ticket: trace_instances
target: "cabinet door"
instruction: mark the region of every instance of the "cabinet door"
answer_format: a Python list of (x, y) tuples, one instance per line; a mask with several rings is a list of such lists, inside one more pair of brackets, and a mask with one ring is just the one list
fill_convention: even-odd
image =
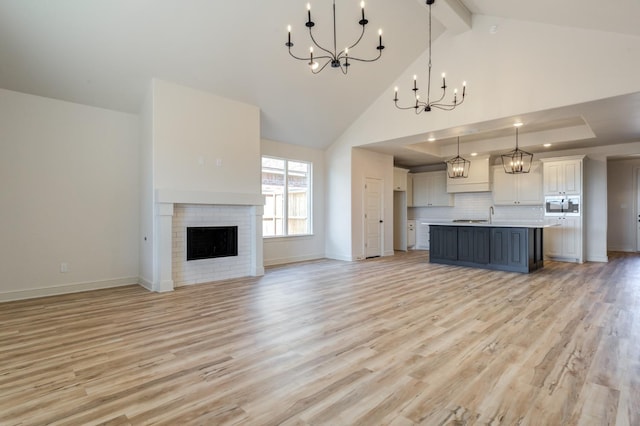
[(490, 261), (490, 242), (491, 232), (490, 228), (474, 228), (474, 262), (480, 264), (488, 264)]
[(518, 175), (505, 174), (503, 166), (493, 167), (493, 199), (495, 205), (516, 205), (518, 200), (517, 191), (517, 187)]
[(490, 263), (498, 265), (508, 265), (508, 235), (507, 228), (491, 228), (491, 236)]
[(520, 268), (526, 267), (528, 263), (527, 229), (517, 228), (510, 228), (508, 231), (508, 265), (513, 267)]
[(564, 257), (574, 258), (580, 261), (582, 260), (581, 251), (582, 244), (581, 237), (581, 229), (580, 218), (567, 216), (563, 218), (563, 253)]
[(565, 230), (564, 227), (564, 217), (556, 217), (548, 220), (548, 223), (558, 223), (560, 226), (549, 227), (544, 230), (544, 252), (547, 257), (563, 257), (563, 243)]
[(413, 174), (413, 206), (416, 207), (428, 206), (428, 195), (429, 188), (428, 175), (424, 173)]
[(394, 168), (394, 191), (406, 191), (407, 187), (407, 169)]
[(429, 198), (428, 203), (429, 206), (453, 206), (453, 196), (447, 192), (446, 184), (447, 180), (447, 173), (443, 171), (441, 172), (430, 172), (428, 175), (428, 184), (429, 188), (428, 195)]
[(564, 164), (563, 173), (562, 178), (563, 176), (564, 185), (563, 192), (566, 194), (579, 195), (581, 191), (581, 161), (577, 160), (573, 160), (571, 161), (566, 161)]
[(562, 184), (564, 169), (561, 163), (546, 163), (544, 166), (544, 195), (561, 195), (563, 191)]
[(458, 254), (457, 227), (443, 226), (430, 226), (430, 259), (438, 259), (457, 260)]
[(544, 203), (543, 196), (543, 187), (542, 164), (538, 162), (534, 162), (531, 167), (530, 173), (518, 175), (518, 205), (541, 205)]
[(458, 260), (463, 261), (470, 262), (474, 262), (474, 250), (475, 246), (474, 241), (474, 228), (470, 227), (458, 227)]
[(566, 160), (564, 161), (551, 162), (544, 164), (544, 191), (545, 195), (564, 195), (566, 194), (579, 195), (581, 191), (582, 160)]

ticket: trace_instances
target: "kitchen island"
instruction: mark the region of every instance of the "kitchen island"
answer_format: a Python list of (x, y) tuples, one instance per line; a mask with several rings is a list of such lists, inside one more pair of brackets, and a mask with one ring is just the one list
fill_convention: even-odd
[(543, 229), (550, 226), (543, 223), (493, 223), (469, 220), (443, 223), (424, 223), (430, 226), (430, 263), (456, 265), (525, 273), (530, 273), (543, 267)]

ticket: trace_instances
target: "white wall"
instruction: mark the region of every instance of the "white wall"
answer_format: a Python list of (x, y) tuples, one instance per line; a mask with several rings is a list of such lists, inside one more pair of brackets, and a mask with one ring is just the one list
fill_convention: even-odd
[(260, 111), (257, 107), (224, 98), (208, 93), (160, 80), (153, 80), (153, 151), (154, 189), (170, 189), (230, 193), (261, 194), (260, 175)]
[(383, 227), (383, 252), (385, 256), (394, 254), (393, 245), (393, 199), (393, 156), (382, 154), (362, 149), (352, 149), (351, 207), (352, 215), (352, 251), (351, 256), (352, 260), (365, 258), (364, 238), (364, 202), (366, 178), (372, 178), (381, 179), (383, 183), (383, 209), (382, 213)]
[(607, 247), (607, 238), (608, 229), (604, 224), (608, 222), (607, 201), (607, 165), (606, 156), (601, 154), (591, 153), (583, 160), (584, 185), (583, 192), (582, 209), (584, 214), (583, 221), (584, 233), (583, 231), (584, 253), (585, 261), (608, 262)]
[(154, 241), (155, 237), (154, 230), (154, 189), (153, 158), (153, 90), (151, 82), (145, 97), (140, 116), (141, 124), (140, 163), (140, 222), (139, 249), (139, 283), (150, 290), (157, 278), (154, 274), (156, 270), (154, 266)]
[[(40, 296), (136, 283), (138, 274), (139, 196), (138, 182), (139, 150), (139, 120), (137, 116), (4, 90), (0, 89), (0, 206), (0, 268), (2, 275), (0, 282), (0, 301)], [(63, 262), (68, 264), (68, 272), (60, 273), (60, 267)]]
[(353, 260), (352, 253), (352, 216), (351, 185), (352, 180), (351, 171), (351, 146), (347, 144), (332, 144), (325, 153), (325, 163), (327, 180), (326, 191), (326, 218), (325, 254), (328, 258), (348, 261)]
[(635, 198), (637, 193), (635, 172), (640, 168), (640, 158), (633, 158), (635, 159), (613, 160), (608, 162), (607, 170), (608, 192), (608, 234), (607, 242), (609, 250), (620, 251), (636, 251), (636, 233), (637, 219), (635, 215)]
[(320, 150), (263, 139), (261, 143), (262, 155), (312, 162), (312, 197), (313, 209), (312, 213), (313, 235), (303, 236), (268, 238), (264, 238), (264, 265), (273, 265), (320, 258), (324, 258), (325, 244), (325, 181), (324, 152)]
[[(339, 140), (356, 146), (381, 141), (404, 138), (424, 143), (428, 132), (610, 97), (640, 91), (640, 83), (636, 70), (640, 69), (640, 44), (637, 37), (483, 16), (474, 16), (472, 30), (456, 35), (445, 32), (433, 44), (433, 71), (437, 77), (442, 72), (447, 72), (447, 83), (452, 89), (464, 80), (468, 82), (466, 102), (453, 112), (433, 111), (416, 116), (413, 112), (397, 110), (392, 102), (394, 85), (399, 87), (399, 98), (409, 103), (414, 73), (418, 75), (419, 86), (426, 87), (427, 50), (397, 78), (380, 96), (347, 130)], [(499, 32), (491, 35), (487, 29), (495, 23), (499, 23)]]

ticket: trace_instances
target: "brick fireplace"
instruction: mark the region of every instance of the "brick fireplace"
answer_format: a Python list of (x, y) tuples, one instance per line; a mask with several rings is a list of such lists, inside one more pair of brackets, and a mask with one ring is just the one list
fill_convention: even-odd
[[(215, 281), (246, 276), (264, 275), (262, 240), (262, 227), (263, 200), (262, 195), (158, 190), (156, 194), (156, 212), (157, 240), (154, 249), (156, 253), (158, 276), (157, 285), (152, 289), (161, 292), (170, 291), (179, 286)], [(238, 255), (234, 256), (186, 261), (186, 227), (216, 227), (218, 226), (237, 226)]]

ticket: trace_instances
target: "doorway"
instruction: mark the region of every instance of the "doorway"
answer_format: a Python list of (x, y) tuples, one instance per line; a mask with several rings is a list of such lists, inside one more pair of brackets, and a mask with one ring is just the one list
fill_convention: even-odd
[(365, 178), (365, 198), (364, 202), (365, 206), (365, 227), (364, 250), (366, 258), (377, 257), (382, 256), (383, 242), (383, 211), (382, 207), (383, 205), (382, 180), (373, 178)]

